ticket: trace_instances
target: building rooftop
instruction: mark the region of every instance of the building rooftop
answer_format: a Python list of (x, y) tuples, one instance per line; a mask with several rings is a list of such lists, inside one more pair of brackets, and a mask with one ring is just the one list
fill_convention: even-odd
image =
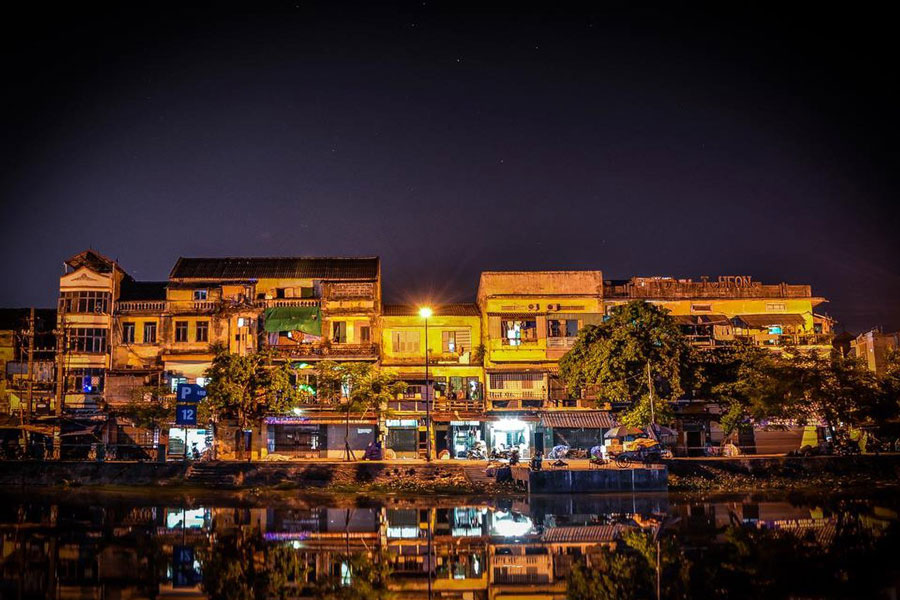
[(235, 257), (213, 258), (192, 258), (180, 257), (170, 273), (170, 279), (218, 280), (259, 279), (267, 278), (284, 279), (317, 279), (332, 280), (336, 279), (365, 280), (376, 280), (379, 272), (379, 257), (342, 258), (338, 257)]
[(555, 296), (602, 296), (604, 288), (602, 272), (598, 270), (589, 271), (487, 271), (481, 273), (477, 297), (496, 296), (527, 296), (532, 295)]
[[(432, 306), (433, 316), (480, 316), (480, 312), (477, 305), (473, 303), (456, 303), (436, 306)], [(383, 307), (383, 316), (414, 316), (418, 315), (419, 307), (413, 305), (385, 304)]]

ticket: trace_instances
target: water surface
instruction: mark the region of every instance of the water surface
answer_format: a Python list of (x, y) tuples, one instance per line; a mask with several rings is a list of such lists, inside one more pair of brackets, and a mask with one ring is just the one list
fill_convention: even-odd
[(896, 598), (900, 589), (900, 543), (897, 494), (808, 496), (801, 498), (733, 496), (709, 499), (661, 494), (593, 497), (549, 496), (514, 499), (384, 499), (325, 502), (286, 496), (273, 497), (218, 494), (203, 498), (92, 493), (47, 494), (38, 492), (7, 494), (0, 505), (2, 598), (431, 598), (473, 600), (496, 598)]

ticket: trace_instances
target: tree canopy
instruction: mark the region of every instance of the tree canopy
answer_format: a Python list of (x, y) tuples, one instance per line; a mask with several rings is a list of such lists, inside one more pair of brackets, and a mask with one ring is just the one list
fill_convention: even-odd
[(284, 413), (296, 406), (302, 397), (293, 379), (293, 373), (289, 365), (275, 363), (272, 353), (264, 351), (245, 355), (229, 353), (220, 348), (205, 374), (208, 379), (206, 397), (200, 405), (201, 417), (216, 420), (223, 418), (235, 418), (243, 429), (250, 423), (261, 418), (267, 413)]
[(590, 325), (582, 329), (574, 346), (559, 362), (561, 378), (571, 392), (577, 393), (588, 388), (596, 389), (603, 398), (616, 403), (628, 403), (632, 406), (623, 416), (623, 422), (629, 425), (644, 426), (650, 423), (650, 395), (652, 390), (657, 423), (671, 422), (672, 412), (667, 403), (682, 397), (690, 374), (691, 359), (693, 351), (688, 341), (665, 309), (642, 301), (635, 301), (612, 308), (608, 319), (598, 325)]

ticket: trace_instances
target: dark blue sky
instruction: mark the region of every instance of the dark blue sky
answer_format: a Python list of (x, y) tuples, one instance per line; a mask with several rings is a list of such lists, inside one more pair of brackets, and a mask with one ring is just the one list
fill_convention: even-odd
[(608, 276), (748, 274), (768, 282), (810, 283), (832, 302), (822, 308), (854, 331), (877, 325), (900, 329), (900, 260), (898, 256), (897, 72), (891, 20), (875, 12), (823, 14), (822, 9), (754, 4), (629, 9), (631, 3), (578, 5), (420, 2), (390, 4), (325, 2), (167, 3), (90, 4), (53, 11), (45, 5), (5, 18), (2, 168), (3, 229), (0, 243), (8, 268), (0, 305), (53, 305), (62, 259), (89, 246), (117, 259), (138, 279), (164, 279), (178, 255), (381, 255), (388, 300), (467, 299), (474, 295), (479, 271), (488, 269), (599, 268)]

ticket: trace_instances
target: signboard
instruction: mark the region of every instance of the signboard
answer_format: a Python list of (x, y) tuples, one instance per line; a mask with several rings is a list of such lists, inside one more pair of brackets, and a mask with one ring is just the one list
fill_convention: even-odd
[(206, 391), (202, 386), (195, 384), (179, 383), (176, 391), (178, 403), (199, 403), (206, 395)]
[(197, 408), (196, 404), (176, 404), (176, 425), (197, 425)]

